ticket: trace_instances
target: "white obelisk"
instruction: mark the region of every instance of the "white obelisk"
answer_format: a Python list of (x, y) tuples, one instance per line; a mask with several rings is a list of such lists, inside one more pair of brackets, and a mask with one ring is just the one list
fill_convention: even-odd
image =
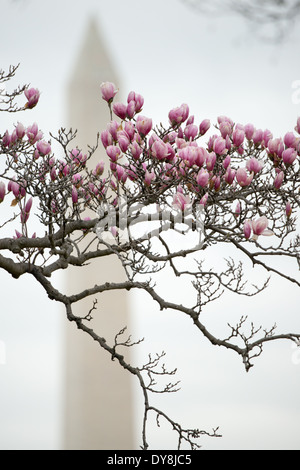
[[(65, 449), (87, 450), (92, 449), (134, 449), (133, 434), (133, 416), (130, 374), (122, 369), (97, 343), (70, 323), (67, 326), (66, 339), (65, 390)], [(107, 103), (101, 99), (100, 84), (104, 81), (112, 81), (120, 88), (120, 82), (114, 71), (103, 41), (100, 37), (95, 21), (91, 21), (88, 27), (86, 36), (69, 84), (68, 113), (69, 126), (79, 131), (74, 145), (87, 153), (88, 145), (95, 146), (97, 133), (105, 129), (110, 119)], [(129, 326), (129, 310), (128, 299), (122, 291), (115, 291), (97, 297), (97, 310), (92, 312), (93, 320), (89, 326), (98, 334), (106, 339), (109, 344), (113, 345), (115, 335), (125, 326)], [(119, 282), (124, 279), (119, 261), (110, 258), (97, 260), (89, 266), (73, 268), (66, 276), (66, 292), (71, 293), (80, 292), (86, 288), (109, 281)], [(75, 314), (86, 315), (93, 305), (94, 298), (90, 298), (76, 307)], [(101, 143), (93, 158), (93, 162), (105, 160), (106, 155)]]

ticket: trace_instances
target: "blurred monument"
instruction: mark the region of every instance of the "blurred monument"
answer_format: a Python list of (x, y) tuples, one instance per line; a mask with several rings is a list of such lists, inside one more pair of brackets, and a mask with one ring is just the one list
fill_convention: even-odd
[[(64, 448), (77, 450), (100, 449), (133, 449), (133, 416), (130, 374), (122, 369), (92, 338), (77, 329), (75, 323), (69, 323), (67, 327), (66, 335), (65, 394), (64, 402), (65, 414)], [(68, 86), (68, 126), (79, 130), (74, 144), (86, 154), (89, 146), (96, 145), (97, 133), (105, 129), (110, 119), (107, 103), (101, 99), (100, 84), (104, 81), (113, 81), (119, 89), (120, 83), (95, 22), (91, 21), (89, 25)], [(125, 293), (119, 291), (112, 293), (105, 293), (98, 297), (97, 309), (92, 312), (93, 320), (89, 325), (98, 334), (106, 339), (109, 344), (113, 345), (115, 335), (125, 326), (129, 326), (129, 314), (128, 299)], [(123, 281), (123, 274), (117, 260), (106, 257), (85, 267), (68, 270), (68, 276), (66, 280), (66, 289), (68, 293), (80, 292), (86, 288), (109, 281)], [(93, 306), (93, 297), (81, 303), (74, 313), (84, 317)], [(99, 161), (108, 159), (100, 141), (99, 147), (93, 157), (92, 166)]]

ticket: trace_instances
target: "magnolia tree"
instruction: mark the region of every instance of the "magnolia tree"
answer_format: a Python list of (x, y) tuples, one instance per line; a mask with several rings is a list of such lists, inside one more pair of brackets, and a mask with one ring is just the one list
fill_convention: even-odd
[[(116, 332), (115, 343), (109, 344), (89, 323), (96, 307), (95, 296), (113, 290), (142, 290), (162, 309), (175, 310), (192, 321), (194, 328), (212, 344), (230, 350), (239, 356), (246, 371), (252, 367), (254, 359), (260, 356), (266, 343), (285, 338), (299, 345), (300, 332), (287, 333), (255, 325), (244, 317), (222, 337), (206, 325), (201, 314), (205, 306), (228, 291), (236, 295), (252, 296), (266, 289), (270, 275), (280, 276), (300, 288), (300, 278), (277, 268), (278, 259), (287, 258), (299, 266), (300, 244), (296, 218), (300, 203), (299, 157), (300, 153), (300, 117), (295, 128), (281, 137), (274, 137), (270, 130), (260, 130), (250, 123), (235, 123), (228, 116), (219, 116), (214, 126), (205, 118), (197, 122), (185, 103), (170, 110), (166, 124), (155, 125), (143, 112), (144, 98), (136, 92), (129, 92), (127, 102), (116, 101), (117, 89), (113, 83), (99, 83), (99, 94), (108, 104), (108, 126), (98, 135), (97, 145), (85, 153), (74, 145), (75, 131), (62, 129), (48, 141), (35, 122), (26, 129), (20, 121), (0, 135), (2, 162), (1, 167), (0, 200), (9, 199), (12, 214), (0, 226), (11, 234), (0, 239), (0, 267), (16, 279), (27, 273), (42, 286), (49, 298), (64, 305), (67, 319), (88, 335), (139, 382), (144, 399), (141, 449), (148, 449), (147, 420), (150, 413), (169, 422), (178, 436), (178, 448), (184, 444), (197, 449), (201, 435), (218, 436), (218, 428), (208, 431), (184, 428), (151, 403), (152, 392), (168, 393), (177, 390), (177, 382), (168, 382), (175, 371), (169, 371), (161, 362), (163, 353), (151, 358), (142, 367), (133, 365), (120, 352), (120, 345), (131, 346), (139, 342), (123, 338), (126, 329)], [(68, 296), (53, 284), (53, 273), (69, 267), (80, 267), (106, 256), (119, 258), (126, 276), (123, 282), (104, 282)], [(2, 111), (13, 112), (29, 110), (38, 104), (40, 94), (37, 89), (24, 86), (10, 92), (2, 90)], [(185, 296), (182, 303), (166, 297), (155, 280), (157, 273), (168, 268), (177, 280), (190, 281), (193, 295)], [(235, 256), (227, 258), (225, 266), (207, 265), (209, 258), (205, 254), (215, 245), (235, 249)], [(245, 280), (243, 259), (265, 270), (266, 278), (259, 287)], [(88, 296), (94, 303), (92, 309), (80, 316), (74, 314), (75, 304)], [(91, 158), (98, 145), (103, 146), (108, 160), (91, 163)], [(11, 67), (8, 72), (1, 71), (0, 81), (4, 83), (14, 76), (17, 67)], [(36, 217), (41, 228), (33, 234), (30, 230), (29, 223)], [(62, 148), (59, 157), (52, 150), (54, 141)], [(183, 238), (185, 243), (174, 244), (172, 234)], [(157, 377), (164, 377), (167, 383), (158, 389)]]

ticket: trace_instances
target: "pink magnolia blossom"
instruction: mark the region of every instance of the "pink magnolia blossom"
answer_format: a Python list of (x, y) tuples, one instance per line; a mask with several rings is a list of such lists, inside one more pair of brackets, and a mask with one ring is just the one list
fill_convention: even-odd
[(131, 101), (127, 104), (126, 110), (126, 114), (129, 119), (132, 119), (134, 117), (135, 113), (135, 103), (133, 100)]
[(127, 103), (134, 103), (134, 105), (135, 113), (136, 113), (140, 112), (143, 106), (144, 102), (144, 98), (139, 94), (133, 91), (131, 91), (128, 95), (127, 99)]
[(297, 156), (297, 152), (292, 148), (288, 148), (282, 152), (282, 158), (283, 162), (287, 165), (291, 165), (293, 163)]
[(252, 226), (249, 220), (246, 220), (243, 227), (244, 234), (246, 239), (249, 239), (251, 234), (252, 228)]
[(199, 167), (203, 165), (206, 159), (207, 155), (207, 151), (203, 148), (196, 145), (188, 145), (178, 150), (178, 156), (184, 161), (185, 161), (188, 166), (192, 166), (195, 164), (199, 166)]
[(268, 225), (268, 220), (266, 216), (262, 216), (255, 220), (250, 221), (254, 236), (254, 239), (261, 235), (268, 236), (273, 235), (273, 233), (271, 230), (267, 229)]
[(33, 144), (42, 139), (43, 135), (41, 131), (39, 131), (38, 126), (36, 123), (33, 123), (32, 125), (27, 128), (26, 133), (27, 137), (31, 144)]
[(216, 154), (221, 155), (225, 154), (227, 153), (226, 144), (226, 140), (221, 137), (216, 137), (216, 138), (213, 143), (213, 149)]
[(254, 132), (253, 137), (252, 135), (252, 140), (254, 143), (255, 144), (261, 144), (261, 143), (263, 139), (263, 133), (262, 129), (256, 129)]
[(136, 133), (135, 128), (135, 127), (132, 122), (128, 121), (126, 121), (124, 126), (124, 130), (126, 133), (130, 141), (132, 141), (134, 138)]
[(292, 208), (290, 202), (287, 202), (286, 207), (285, 209), (287, 218), (291, 218), (290, 217), (292, 213)]
[(208, 171), (212, 171), (215, 165), (216, 161), (216, 156), (215, 152), (207, 152), (206, 163), (206, 167)]
[(231, 158), (228, 154), (223, 161), (222, 164), (225, 170), (226, 169), (228, 169), (226, 168), (230, 165), (231, 159)]
[(287, 148), (291, 147), (295, 148), (296, 138), (296, 136), (292, 133), (294, 132), (287, 132), (284, 137), (284, 143)]
[(174, 196), (173, 201), (173, 206), (178, 209), (182, 211), (184, 211), (190, 208), (192, 204), (189, 196), (182, 193), (181, 192), (177, 192)]
[(21, 214), (20, 215), (21, 219), (21, 223), (24, 224), (26, 223), (29, 217), (31, 208), (32, 206), (32, 201), (33, 203), (32, 196), (27, 202), (25, 205), (24, 209), (21, 210)]
[(117, 102), (113, 104), (113, 110), (114, 114), (120, 118), (120, 119), (125, 120), (125, 119), (127, 116), (127, 105), (124, 105), (126, 104), (119, 102)]
[(182, 123), (187, 120), (189, 113), (189, 108), (187, 104), (182, 104), (182, 105), (171, 110), (170, 111), (168, 115), (170, 123), (172, 126), (176, 126), (178, 124)]
[(24, 125), (22, 123), (18, 122), (17, 127), (16, 125), (15, 130), (17, 138), (17, 139), (21, 140), (25, 135), (26, 130), (25, 129)]
[(244, 130), (242, 130), (238, 128), (236, 128), (233, 132), (232, 136), (233, 144), (234, 146), (239, 147), (240, 147), (244, 140), (245, 134)]
[(226, 183), (231, 185), (233, 182), (236, 174), (235, 170), (228, 166), (226, 172), (224, 176), (224, 179)]
[(234, 213), (235, 217), (238, 217), (241, 213), (241, 205), (239, 201), (238, 201), (235, 208), (235, 212)]
[(203, 168), (201, 168), (201, 169), (197, 175), (196, 180), (198, 185), (202, 187), (206, 187), (209, 180), (209, 175), (208, 171)]
[(198, 127), (194, 124), (190, 124), (185, 127), (184, 132), (185, 137), (189, 140), (192, 140), (197, 136), (198, 132)]
[(257, 174), (263, 168), (263, 164), (254, 157), (251, 157), (246, 163), (246, 167), (249, 171), (250, 172), (254, 172), (252, 173)]
[(280, 172), (279, 171), (274, 179), (274, 185), (276, 189), (279, 189), (281, 186), (284, 179), (284, 173), (285, 172), (281, 171)]
[(27, 103), (25, 104), (25, 108), (29, 108), (30, 109), (34, 107), (35, 107), (39, 100), (40, 94), (39, 90), (34, 88), (30, 88), (25, 90), (24, 93), (27, 100)]
[(109, 82), (102, 82), (100, 86), (100, 88), (103, 100), (107, 101), (108, 103), (112, 102), (113, 99), (116, 94), (117, 94), (118, 90), (114, 84), (115, 83)]
[(210, 123), (211, 124), (209, 119), (205, 119), (200, 123), (199, 127), (199, 131), (201, 135), (203, 135), (207, 132), (210, 127)]
[(236, 172), (235, 177), (236, 175), (236, 179), (240, 186), (242, 186), (242, 187), (250, 185), (252, 181), (253, 177), (253, 173), (252, 172), (249, 176), (245, 168), (239, 168)]
[(133, 141), (131, 145), (130, 143), (129, 150), (132, 156), (135, 160), (138, 160), (142, 152), (142, 149), (139, 144), (135, 141)]
[(77, 204), (78, 202), (78, 192), (75, 186), (73, 186), (72, 189), (72, 200), (73, 204)]
[(107, 154), (110, 158), (112, 162), (116, 162), (120, 156), (121, 152), (121, 151), (117, 146), (113, 145), (109, 145), (106, 149), (106, 152)]
[(232, 133), (232, 124), (230, 122), (226, 121), (222, 121), (219, 126), (219, 129), (222, 137), (225, 139), (227, 135), (231, 135)]
[(102, 131), (100, 135), (101, 141), (103, 145), (105, 148), (109, 145), (112, 145), (113, 143), (113, 139), (111, 133), (107, 129), (103, 131)]
[(206, 193), (201, 199), (199, 202), (199, 204), (205, 206), (207, 202), (208, 198), (208, 193)]
[(11, 137), (8, 131), (7, 129), (3, 137), (2, 141), (2, 145), (5, 147), (9, 147), (11, 143)]
[(125, 183), (125, 182), (127, 178), (127, 174), (125, 170), (122, 166), (117, 164), (116, 167), (116, 172), (117, 180), (123, 183)]
[(274, 139), (270, 139), (268, 143), (268, 149), (271, 154), (277, 154), (279, 149), (280, 143), (280, 139), (278, 138)]
[(151, 131), (152, 127), (152, 119), (144, 116), (139, 115), (137, 118), (136, 123), (136, 128), (139, 133), (143, 138), (145, 136)]
[(117, 135), (118, 139), (118, 143), (121, 150), (121, 151), (125, 153), (129, 147), (130, 141), (128, 134), (124, 130), (120, 130)]
[(269, 142), (269, 140), (273, 138), (273, 135), (270, 130), (266, 129), (263, 133), (263, 142), (262, 142), (265, 147), (267, 147)]
[(233, 127), (234, 124), (231, 118), (227, 117), (228, 116), (220, 115), (222, 116), (218, 116), (217, 119), (218, 123), (221, 124), (223, 122), (227, 122)]
[(151, 147), (151, 152), (153, 156), (159, 160), (164, 160), (167, 158), (169, 150), (167, 144), (166, 144), (160, 139), (156, 139), (158, 140), (155, 140)]
[(37, 142), (36, 147), (38, 151), (41, 155), (48, 155), (51, 151), (51, 146), (48, 142), (40, 140), (40, 141)]
[(244, 128), (245, 132), (245, 135), (248, 140), (251, 140), (254, 134), (255, 130), (254, 126), (252, 125), (254, 124), (249, 123), (247, 124), (246, 124)]

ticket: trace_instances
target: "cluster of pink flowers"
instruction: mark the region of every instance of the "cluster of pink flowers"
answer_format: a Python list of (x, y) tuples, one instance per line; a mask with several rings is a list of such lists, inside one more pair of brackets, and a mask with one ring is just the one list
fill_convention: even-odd
[[(157, 188), (157, 179), (164, 180), (167, 186), (171, 180), (185, 183), (185, 192), (177, 190), (174, 196), (174, 207), (183, 208), (190, 204), (189, 192), (193, 192), (204, 205), (208, 202), (210, 191), (219, 191), (231, 187), (237, 192), (250, 186), (265, 169), (273, 180), (274, 189), (279, 189), (286, 177), (286, 173), (300, 154), (300, 138), (295, 136), (293, 132), (288, 132), (283, 139), (275, 139), (269, 130), (256, 129), (252, 123), (244, 125), (236, 124), (226, 116), (219, 116), (217, 128), (220, 134), (211, 134), (205, 147), (198, 144), (198, 139), (204, 136), (211, 127), (208, 119), (202, 120), (198, 126), (194, 121), (194, 116), (190, 115), (188, 104), (183, 104), (169, 111), (168, 115), (170, 127), (167, 131), (154, 130), (151, 118), (140, 114), (144, 101), (140, 94), (130, 92), (126, 103), (115, 103), (112, 107), (114, 114), (122, 121), (112, 120), (101, 134), (101, 139), (110, 161), (110, 168), (117, 181), (124, 183), (128, 179), (144, 184), (148, 188)], [(254, 237), (267, 233), (265, 229), (261, 231), (260, 227), (265, 224), (265, 218), (260, 218), (259, 223), (253, 222), (246, 224), (245, 237), (251, 227)], [(101, 87), (103, 98), (111, 104), (117, 90), (114, 84), (107, 83)], [(294, 130), (300, 134), (300, 117)], [(245, 163), (237, 167), (235, 156), (242, 157), (238, 160)], [(263, 152), (268, 158), (262, 157)]]
[[(226, 116), (219, 116), (214, 131), (208, 118), (197, 124), (186, 103), (170, 110), (168, 114), (168, 128), (154, 127), (151, 119), (143, 114), (144, 97), (133, 91), (128, 94), (126, 102), (114, 102), (118, 89), (112, 82), (103, 82), (100, 87), (102, 98), (108, 103), (112, 117), (105, 130), (101, 131), (101, 141), (108, 157), (110, 174), (102, 179), (104, 171), (104, 162), (99, 162), (89, 175), (85, 170), (88, 156), (77, 148), (71, 149), (65, 159), (56, 159), (52, 154), (51, 143), (43, 139), (43, 135), (36, 123), (26, 128), (18, 122), (12, 133), (6, 131), (2, 138), (2, 150), (18, 159), (19, 148), (32, 156), (37, 165), (40, 181), (54, 183), (64, 178), (67, 182), (66, 189), (73, 206), (79, 207), (81, 203), (86, 204), (94, 198), (99, 201), (105, 198), (108, 187), (118, 194), (121, 185), (124, 189), (127, 180), (136, 185), (137, 194), (162, 194), (169, 188), (174, 209), (183, 211), (192, 206), (195, 201), (205, 206), (214, 199), (214, 194), (235, 194), (237, 201), (235, 215), (236, 219), (240, 216), (241, 210), (238, 198), (243, 191), (254, 188), (261, 175), (267, 176), (275, 191), (279, 191), (289, 175), (299, 163), (300, 147), (300, 137), (288, 131), (283, 138), (274, 138), (269, 130), (256, 129), (253, 124), (235, 124), (232, 119)], [(267, 218), (263, 216), (255, 220), (246, 220), (242, 232), (247, 239), (269, 234)], [(12, 179), (7, 186), (8, 192), (12, 192), (17, 202), (26, 199), (26, 183)], [(32, 88), (25, 91), (27, 102), (25, 108), (32, 108), (37, 104), (40, 95), (37, 89)], [(29, 217), (32, 200), (28, 199), (25, 205), (20, 204), (22, 225), (26, 223)], [(4, 200), (6, 189), (5, 183), (0, 181), (0, 203)], [(286, 217), (290, 218), (292, 211), (291, 204), (287, 201), (285, 208)], [(58, 205), (53, 199), (51, 203), (54, 214), (58, 209)], [(294, 130), (300, 135), (300, 117)]]

